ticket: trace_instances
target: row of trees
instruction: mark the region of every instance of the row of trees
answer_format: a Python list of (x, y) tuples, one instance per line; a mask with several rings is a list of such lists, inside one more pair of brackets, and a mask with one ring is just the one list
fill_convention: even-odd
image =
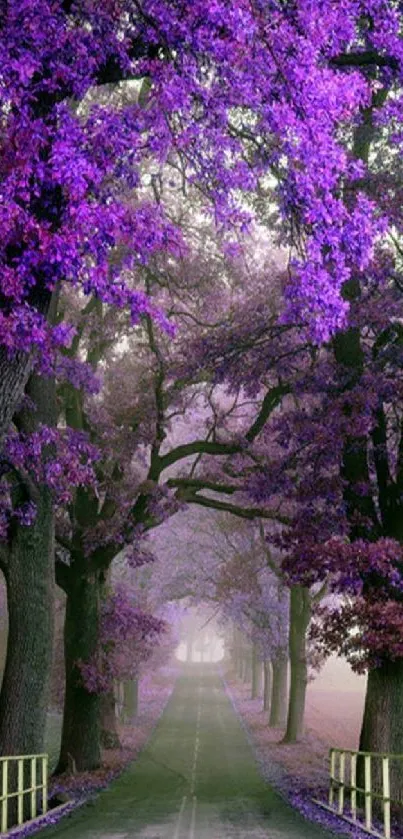
[(236, 672), (251, 685), (252, 699), (263, 688), (264, 709), (269, 710), (269, 726), (285, 727), (284, 742), (295, 743), (303, 736), (306, 687), (309, 681), (322, 665), (329, 650), (323, 650), (310, 635), (311, 618), (326, 595), (326, 585), (316, 585), (309, 589), (298, 584), (289, 584), (282, 568), (280, 551), (268, 548), (267, 536), (262, 522), (246, 522), (229, 514), (201, 511), (184, 511), (173, 523), (162, 527), (152, 538), (156, 559), (152, 570), (154, 591), (160, 591), (160, 598), (174, 598), (198, 608), (204, 605), (204, 611), (198, 621), (200, 626), (206, 626), (212, 621), (220, 626), (225, 636), (225, 646)]

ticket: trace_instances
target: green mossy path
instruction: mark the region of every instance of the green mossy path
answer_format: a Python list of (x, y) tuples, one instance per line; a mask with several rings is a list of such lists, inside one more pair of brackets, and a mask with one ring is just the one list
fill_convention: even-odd
[(226, 694), (216, 668), (206, 665), (194, 665), (184, 668), (165, 711), (147, 747), (137, 761), (116, 781), (92, 803), (84, 806), (56, 826), (42, 831), (44, 839), (186, 839), (329, 839), (334, 835), (304, 820), (261, 778), (245, 734)]

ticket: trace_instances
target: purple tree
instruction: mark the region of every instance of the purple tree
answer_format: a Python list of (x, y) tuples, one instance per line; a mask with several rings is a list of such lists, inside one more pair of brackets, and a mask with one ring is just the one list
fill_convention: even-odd
[[(141, 194), (143, 160), (155, 160), (157, 170), (173, 150), (178, 156), (184, 177), (196, 183), (212, 203), (217, 224), (228, 230), (246, 221), (237, 199), (240, 190), (252, 190), (266, 171), (275, 172), (279, 182), (276, 196), (287, 230), (286, 239), (294, 244), (305, 243), (294, 263), (288, 294), (292, 311), (310, 323), (317, 336), (325, 337), (342, 323), (347, 307), (340, 294), (344, 282), (368, 263), (379, 224), (372, 202), (363, 195), (349, 206), (339, 191), (362, 174), (340, 143), (340, 125), (353, 122), (360, 107), (368, 106), (372, 80), (364, 68), (376, 66), (398, 73), (400, 66), (399, 13), (378, 0), (361, 4), (347, 0), (337, 6), (330, 0), (321, 0), (322, 28), (316, 25), (317, 14), (305, 0), (286, 6), (273, 1), (267, 5), (239, 0), (229, 10), (227, 2), (167, 4), (164, 0), (111, 0), (100, 10), (95, 2), (14, 1), (1, 7), (2, 191), (1, 432), (7, 429), (33, 362), (31, 348), (48, 367), (54, 346), (66, 341), (66, 327), (49, 328), (46, 318), (52, 294), (60, 283), (68, 283), (113, 305), (130, 308), (134, 319), (147, 309), (147, 299), (126, 287), (119, 264), (111, 270), (110, 252), (123, 245), (125, 266), (142, 263), (161, 243), (168, 251), (175, 237), (158, 196), (154, 202), (127, 207), (116, 182)], [(88, 103), (90, 90), (129, 79), (147, 80), (138, 103), (121, 108)], [(367, 50), (359, 49), (364, 30)]]
[[(240, 193), (259, 194), (264, 189), (266, 172), (274, 173), (277, 185), (271, 196), (281, 223), (281, 241), (293, 250), (280, 323), (274, 321), (275, 357), (291, 368), (296, 355), (307, 366), (313, 350), (305, 336), (327, 340), (338, 327), (344, 329), (333, 345), (337, 363), (351, 371), (350, 390), (361, 373), (361, 348), (355, 323), (346, 329), (349, 301), (358, 299), (358, 288), (365, 273), (373, 270), (374, 243), (387, 229), (382, 201), (376, 202), (366, 183), (368, 152), (375, 130), (375, 110), (392, 127), (400, 102), (380, 111), (389, 91), (401, 75), (400, 7), (377, 0), (366, 2), (321, 0), (321, 27), (316, 9), (306, 0), (288, 4), (238, 1), (229, 8), (225, 0), (216, 3), (110, 0), (100, 12), (97, 3), (18, 0), (0, 6), (2, 122), (0, 358), (0, 431), (6, 432), (33, 363), (51, 381), (62, 350), (74, 336), (66, 321), (55, 322), (49, 311), (61, 287), (70, 287), (76, 300), (93, 296), (88, 305), (113, 307), (135, 321), (144, 316), (154, 356), (155, 432), (146, 483), (134, 503), (135, 517), (144, 525), (158, 520), (161, 496), (157, 487), (164, 472), (186, 458), (200, 455), (233, 456), (222, 480), (217, 481), (218, 470), (171, 480), (183, 499), (208, 506), (214, 505), (251, 519), (258, 512), (271, 519), (280, 516), (273, 505), (247, 503), (258, 482), (243, 483), (260, 453), (251, 450), (263, 427), (291, 385), (279, 366), (272, 378), (268, 366), (263, 383), (248, 385), (247, 396), (258, 396), (258, 408), (251, 417), (244, 408), (242, 425), (234, 430), (233, 409), (224, 411), (209, 393), (208, 402), (214, 417), (206, 436), (164, 449), (163, 365), (154, 336), (154, 322), (166, 323), (139, 281), (158, 253), (175, 261), (184, 245), (179, 230), (167, 214), (170, 193), (161, 191), (161, 167), (168, 162), (179, 170), (184, 191), (189, 183), (203, 196), (204, 211), (212, 215), (227, 253), (234, 252), (234, 233), (248, 223)], [(352, 488), (366, 482), (362, 436), (345, 432), (342, 463), (350, 521), (363, 509), (363, 495)], [(95, 527), (96, 492), (78, 491), (74, 501), (74, 518), (79, 530), (78, 566), (85, 555), (82, 532), (86, 516)], [(134, 101), (103, 100), (98, 88), (130, 79), (146, 80)], [(82, 403), (70, 392), (67, 424), (84, 425)], [(98, 538), (118, 500), (105, 494)], [(77, 385), (78, 367), (66, 353), (64, 371)], [(97, 601), (88, 588), (87, 613), (97, 619)], [(233, 495), (243, 488), (242, 504), (222, 502), (222, 493)], [(297, 322), (299, 337), (293, 337), (291, 357), (285, 345)], [(238, 376), (237, 407), (242, 405), (242, 383)], [(52, 542), (49, 516), (47, 556)], [(108, 548), (108, 563), (118, 544)], [(354, 144), (349, 146), (348, 137), (354, 127)], [(96, 633), (90, 634), (89, 647), (96, 641)], [(218, 385), (225, 371), (218, 369)]]

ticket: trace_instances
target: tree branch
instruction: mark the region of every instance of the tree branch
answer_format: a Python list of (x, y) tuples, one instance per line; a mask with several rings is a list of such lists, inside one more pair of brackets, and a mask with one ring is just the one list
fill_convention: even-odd
[(254, 441), (261, 431), (269, 418), (272, 412), (281, 401), (282, 397), (290, 392), (290, 387), (287, 385), (280, 384), (268, 391), (265, 396), (259, 413), (256, 419), (245, 436), (248, 442)]
[[(148, 314), (145, 319), (146, 323), (146, 328), (150, 349), (154, 356), (157, 364), (157, 369), (154, 375), (154, 394), (156, 414), (155, 425), (155, 436), (151, 448), (151, 460), (149, 474), (149, 479), (158, 479), (160, 472), (160, 461), (159, 452), (166, 435), (165, 430), (164, 393), (165, 371), (165, 364), (163, 355), (156, 341), (153, 323), (151, 318)], [(146, 290), (150, 294), (151, 290), (149, 282), (147, 282)]]
[(325, 581), (320, 588), (311, 598), (311, 603), (312, 605), (318, 603), (326, 595), (328, 588), (328, 581)]
[[(159, 474), (167, 468), (177, 462), (187, 457), (198, 454), (206, 454), (218, 456), (225, 456), (242, 453), (243, 449), (241, 444), (222, 443), (215, 441), (204, 441), (200, 440), (185, 444), (177, 447), (163, 456), (159, 458)], [(267, 392), (264, 398), (258, 415), (245, 435), (246, 442), (253, 442), (263, 428), (275, 407), (280, 403), (282, 397), (291, 391), (288, 385), (280, 384)]]
[(390, 471), (388, 450), (387, 443), (387, 429), (385, 413), (383, 402), (380, 396), (379, 401), (375, 413), (376, 423), (371, 433), (373, 445), (373, 451), (375, 468), (377, 479), (379, 505), (383, 524), (386, 527), (388, 523), (388, 517), (395, 512), (393, 503), (394, 497), (396, 495), (394, 482)]
[(186, 478), (174, 478), (169, 480), (165, 483), (169, 488), (188, 489), (196, 491), (203, 489), (209, 490), (230, 495), (243, 490), (238, 485), (222, 484), (218, 482), (200, 479)]
[(201, 453), (219, 456), (223, 456), (237, 454), (241, 452), (241, 448), (239, 444), (231, 444), (198, 440), (190, 443), (181, 445), (172, 450), (159, 458), (159, 471), (160, 473), (173, 464), (187, 457)]
[(201, 496), (196, 493), (188, 492), (190, 493), (180, 493), (179, 498), (189, 503), (194, 503), (205, 507), (230, 513), (238, 517), (251, 520), (258, 518), (262, 518), (277, 521), (284, 524), (289, 524), (290, 520), (286, 517), (276, 513), (257, 507), (245, 508), (237, 505), (224, 502), (205, 496)]
[(399, 60), (392, 56), (383, 55), (373, 50), (366, 50), (343, 54), (342, 54), (331, 59), (329, 63), (332, 66), (343, 68), (356, 67), (367, 67), (371, 66), (384, 67), (389, 67), (395, 70), (398, 70), (400, 66)]
[(266, 566), (270, 568), (274, 575), (280, 580), (282, 579), (281, 566), (277, 565), (273, 558), (265, 537), (264, 526), (262, 521), (259, 521), (259, 533), (262, 549), (264, 553), (266, 560)]

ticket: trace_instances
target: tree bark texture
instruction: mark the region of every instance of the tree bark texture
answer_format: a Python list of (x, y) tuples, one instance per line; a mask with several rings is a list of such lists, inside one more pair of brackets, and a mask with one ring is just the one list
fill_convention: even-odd
[(0, 347), (0, 442), (7, 432), (14, 414), (23, 395), (25, 387), (29, 378), (32, 362), (31, 356), (25, 353), (18, 352), (11, 359), (4, 347)]
[(284, 738), (284, 742), (289, 743), (297, 742), (303, 735), (304, 717), (307, 685), (308, 681), (308, 671), (306, 649), (306, 637), (311, 615), (310, 593), (307, 588), (295, 585), (290, 590), (290, 619), (289, 642), (290, 668), (290, 687), (288, 711), (286, 732)]
[(254, 699), (258, 697), (260, 692), (261, 686), (261, 664), (258, 652), (257, 644), (253, 644), (252, 651), (252, 675), (251, 694), (251, 698)]
[[(55, 586), (54, 573), (54, 515), (52, 494), (47, 487), (35, 484), (32, 477), (21, 475), (12, 490), (16, 505), (30, 499), (36, 503), (36, 519), (29, 528), (14, 522), (10, 525), (8, 545), (5, 550), (3, 568), (7, 587), (8, 632), (6, 660), (0, 696), (0, 755), (38, 754), (44, 751), (45, 731), (53, 651)], [(21, 430), (27, 433), (36, 430), (41, 422), (51, 427), (55, 422), (55, 385), (52, 379), (33, 375), (26, 390), (35, 406), (34, 410), (23, 408), (18, 417)], [(10, 793), (17, 788), (16, 770), (10, 769), (8, 788)], [(16, 800), (9, 802), (9, 825), (16, 823)], [(24, 807), (24, 817), (30, 816), (28, 795)], [(52, 456), (52, 452), (44, 451), (43, 457)]]
[[(6, 579), (9, 626), (6, 661), (0, 696), (0, 755), (38, 754), (44, 752), (46, 717), (49, 694), (54, 624), (54, 527), (53, 504), (49, 491), (42, 488), (37, 505), (37, 519), (32, 527), (18, 527), (9, 555)], [(17, 767), (11, 765), (9, 769), (8, 788), (9, 792), (17, 791)], [(9, 827), (17, 823), (17, 801), (13, 798), (9, 803)], [(30, 818), (30, 797), (28, 793), (24, 802), (24, 818)], [(28, 775), (25, 786), (30, 786)]]
[[(0, 346), (0, 449), (2, 439), (8, 430), (12, 419), (18, 408), (31, 373), (33, 358), (33, 354), (19, 351), (10, 356), (5, 346)], [(48, 288), (43, 288), (39, 282), (32, 291), (30, 297), (30, 302), (42, 315), (47, 316), (48, 320), (53, 322), (56, 310), (59, 292), (58, 288), (51, 293)], [(31, 377), (37, 381), (45, 381), (35, 376)], [(53, 404), (49, 404), (49, 408), (53, 412)]]
[(269, 723), (269, 727), (282, 727), (285, 725), (287, 716), (287, 697), (288, 675), (288, 659), (286, 655), (282, 655), (272, 660), (272, 681), (271, 704)]
[(269, 711), (271, 702), (272, 678), (272, 673), (271, 662), (265, 659), (263, 667), (264, 682), (263, 697), (263, 707), (264, 711)]
[(95, 693), (89, 692), (84, 686), (78, 662), (86, 662), (92, 659), (97, 650), (101, 585), (96, 574), (90, 577), (73, 573), (68, 584), (64, 639), (65, 647), (66, 684), (61, 749), (59, 760), (56, 770), (57, 774), (65, 772), (73, 760), (77, 771), (88, 771), (99, 768), (101, 760), (100, 745), (100, 697)]
[(39, 496), (36, 522), (30, 527), (18, 527), (12, 543), (6, 573), (7, 598), (9, 625), (6, 661), (0, 697), (0, 754), (5, 755), (31, 754), (43, 751), (50, 671), (52, 662), (54, 582), (54, 527), (52, 498), (48, 490), (42, 489)]
[[(387, 661), (369, 673), (368, 678), (364, 713), (360, 737), (359, 751), (382, 752), (403, 755), (403, 659), (394, 661)], [(390, 760), (391, 780), (391, 798), (403, 800), (403, 762)], [(374, 791), (382, 792), (382, 768), (380, 759), (372, 759), (372, 787)], [(364, 770), (363, 761), (359, 761), (357, 767), (358, 786), (364, 787)]]

